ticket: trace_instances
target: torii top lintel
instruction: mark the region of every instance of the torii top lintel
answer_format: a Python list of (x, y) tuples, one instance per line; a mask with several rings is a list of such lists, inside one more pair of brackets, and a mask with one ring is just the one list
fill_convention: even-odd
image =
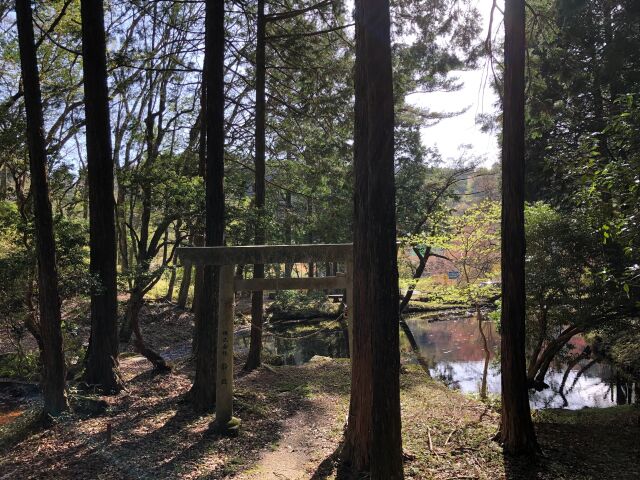
[(288, 245), (267, 245), (200, 247), (182, 247), (177, 250), (179, 258), (184, 262), (199, 265), (218, 265), (288, 263), (315, 262), (340, 261), (351, 261), (353, 254), (353, 244), (310, 244)]

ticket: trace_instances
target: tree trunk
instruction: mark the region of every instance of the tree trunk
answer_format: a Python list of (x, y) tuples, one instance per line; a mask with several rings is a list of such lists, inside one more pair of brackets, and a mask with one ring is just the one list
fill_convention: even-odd
[(183, 274), (177, 300), (177, 306), (182, 309), (185, 309), (187, 304), (188, 296), (189, 289), (190, 289), (193, 265), (189, 263), (184, 265), (183, 270)]
[(539, 391), (549, 387), (544, 382), (546, 374), (553, 360), (563, 347), (576, 335), (580, 332), (580, 327), (573, 326), (566, 329), (554, 340), (546, 345), (544, 349), (535, 360), (531, 369), (532, 375), (527, 374), (529, 388), (535, 388)]
[(478, 324), (479, 333), (480, 333), (483, 344), (483, 349), (485, 354), (485, 358), (483, 370), (483, 374), (481, 384), (480, 393), (481, 399), (486, 400), (487, 396), (487, 383), (488, 369), (490, 358), (490, 352), (486, 335), (484, 331), (482, 323), (483, 321), (483, 316), (479, 304), (476, 303), (476, 316)]
[[(284, 229), (284, 236), (285, 244), (291, 245), (292, 241), (292, 195), (290, 191), (285, 192), (286, 204), (286, 209)], [(284, 276), (286, 278), (291, 278), (293, 267), (293, 263), (285, 263)]]
[(31, 189), (33, 197), (36, 252), (38, 263), (38, 284), (40, 320), (40, 332), (43, 347), (42, 356), (43, 369), (42, 386), (44, 401), (44, 413), (50, 415), (58, 415), (68, 408), (65, 390), (65, 364), (62, 344), (61, 317), (52, 211), (49, 195), (45, 136), (40, 84), (34, 35), (31, 5), (29, 0), (16, 0), (16, 15), (27, 124), (27, 139), (30, 163)]
[(575, 366), (581, 361), (589, 357), (591, 353), (591, 349), (588, 345), (584, 350), (567, 364), (561, 383), (559, 389), (559, 393), (563, 400), (563, 407), (569, 406), (565, 397), (564, 393), (566, 382), (570, 373)]
[[(255, 245), (261, 245), (265, 243), (264, 217), (265, 195), (265, 130), (266, 122), (265, 83), (266, 67), (265, 60), (266, 38), (265, 0), (257, 0), (257, 35), (256, 58), (256, 114), (255, 147), (255, 206), (258, 217), (256, 225), (255, 238)], [(249, 352), (244, 369), (249, 372), (261, 365), (263, 313), (263, 291), (253, 291), (252, 295), (251, 316), (251, 339)], [(253, 278), (264, 278), (264, 265), (254, 265)]]
[(501, 364), (502, 408), (500, 439), (505, 452), (511, 454), (531, 454), (538, 450), (536, 438), (530, 413), (525, 356), (525, 243), (524, 220), (524, 177), (525, 133), (524, 126), (525, 84), (525, 0), (505, 0), (505, 52), (502, 179), (502, 256)]
[(356, 46), (354, 159), (355, 191), (353, 297), (353, 342), (351, 396), (343, 458), (355, 473), (370, 470), (370, 478), (377, 480), (403, 479), (399, 379), (399, 302), (396, 239), (394, 167), (394, 111), (390, 38), (389, 0), (356, 0)]
[[(203, 267), (200, 265), (195, 265), (195, 271), (194, 286), (191, 310), (192, 312), (196, 313), (199, 303), (201, 294), (203, 277)], [(195, 246), (205, 246), (205, 239), (201, 229), (202, 225), (198, 225), (194, 228), (196, 232), (193, 236), (193, 242)], [(194, 336), (195, 343), (197, 344), (197, 326)], [(206, 142), (206, 133), (202, 140)], [(206, 159), (202, 162), (206, 165)], [(196, 324), (198, 320), (198, 318), (196, 314)], [(201, 152), (206, 152), (206, 148)], [(204, 179), (206, 182), (206, 173)]]
[(0, 201), (2, 201), (6, 199), (7, 193), (7, 170), (6, 165), (2, 165), (1, 167), (0, 165)]
[(168, 262), (167, 263), (168, 257), (168, 248), (169, 232), (168, 228), (164, 230), (163, 239), (163, 250), (162, 261), (162, 265), (166, 265)]
[[(309, 230), (307, 236), (307, 243), (313, 244), (314, 240), (314, 235), (312, 223), (313, 209), (313, 199), (309, 197), (307, 200), (307, 219), (309, 223)], [(316, 276), (315, 267), (315, 262), (309, 262), (307, 267), (308, 271), (308, 277), (312, 278)]]
[(406, 337), (409, 342), (411, 348), (418, 362), (428, 376), (432, 376), (429, 369), (429, 363), (427, 359), (421, 354), (420, 348), (410, 328), (404, 319), (400, 316), (400, 326)]
[[(205, 246), (220, 246), (224, 244), (224, 217), (225, 213), (224, 180), (224, 0), (208, 0), (205, 5), (206, 10), (205, 25), (205, 51), (204, 68), (206, 72), (204, 90), (206, 94), (206, 174), (205, 178), (206, 196)], [(205, 266), (203, 270), (202, 285), (197, 315), (197, 347), (195, 380), (190, 392), (191, 400), (196, 410), (204, 411), (212, 409), (215, 405), (216, 384), (218, 315), (220, 267)]]
[(594, 365), (596, 364), (598, 360), (596, 359), (592, 359), (585, 365), (579, 370), (575, 377), (569, 390), (573, 389), (582, 375), (587, 371)]
[(127, 240), (127, 231), (125, 215), (125, 195), (124, 188), (120, 187), (118, 191), (116, 206), (116, 215), (117, 219), (116, 222), (118, 242), (119, 249), (118, 250), (118, 255), (119, 263), (123, 271), (127, 271), (129, 268), (129, 250)]
[(540, 326), (540, 330), (538, 340), (531, 355), (527, 372), (527, 377), (531, 378), (535, 377), (537, 360), (544, 345), (544, 342), (547, 337), (548, 321), (548, 310), (543, 300), (540, 304), (541, 311)]
[[(167, 292), (164, 298), (166, 302), (172, 302), (174, 294), (177, 271), (176, 273), (177, 264), (176, 266), (177, 261), (174, 255), (172, 262), (171, 273), (169, 281)], [(178, 248), (181, 244), (180, 229), (181, 225), (181, 221), (177, 221), (174, 226), (175, 248)]]
[(176, 275), (176, 268), (175, 263), (171, 268), (171, 272), (168, 287), (164, 299), (167, 302), (172, 302), (175, 287)]
[(123, 387), (118, 370), (118, 363), (116, 258), (117, 254), (115, 220), (114, 181), (106, 65), (106, 48), (103, 4), (102, 0), (82, 0), (81, 6), (84, 85), (86, 118), (86, 135), (90, 214), (90, 271), (97, 284), (93, 286), (91, 294), (91, 338), (85, 374), (85, 382), (90, 385), (96, 385), (105, 393), (118, 393)]
[(616, 374), (615, 380), (616, 394), (616, 405), (627, 405), (627, 397), (624, 385), (619, 374)]
[[(195, 265), (195, 274), (193, 294), (192, 303), (190, 308), (191, 312), (196, 313), (198, 308), (202, 292), (203, 280), (203, 275), (204, 273), (202, 265)], [(197, 330), (194, 337), (197, 344)], [(198, 318), (196, 314), (196, 324), (198, 320)], [(202, 246), (201, 244), (197, 246)]]
[[(139, 321), (140, 312), (144, 303), (144, 294), (139, 287), (134, 286), (130, 295), (125, 316), (123, 327), (128, 326), (129, 332), (127, 342), (133, 333), (134, 339), (133, 344), (135, 350), (149, 360), (157, 371), (166, 372), (170, 370), (170, 368), (162, 357), (150, 347), (145, 342), (141, 332)], [(122, 339), (125, 334), (121, 328), (120, 334)]]
[(481, 382), (480, 394), (481, 400), (486, 400), (488, 396), (487, 382), (488, 376), (488, 371), (490, 359), (490, 354), (487, 352), (485, 352), (485, 358), (483, 368), (483, 374)]
[[(423, 254), (416, 248), (414, 248), (414, 251), (418, 257), (419, 261), (418, 267), (417, 267), (413, 277), (415, 280), (419, 280), (422, 276), (426, 267), (426, 265), (430, 256), (430, 247), (428, 247), (423, 256)], [(411, 284), (408, 288), (400, 303), (399, 311), (401, 315), (408, 305), (412, 297), (417, 282)]]

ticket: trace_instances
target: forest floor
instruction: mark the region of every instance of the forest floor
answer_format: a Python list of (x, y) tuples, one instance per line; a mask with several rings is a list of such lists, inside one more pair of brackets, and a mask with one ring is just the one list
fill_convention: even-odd
[[(302, 366), (263, 367), (247, 375), (239, 371), (243, 358), (236, 358), (235, 414), (243, 421), (237, 438), (220, 437), (211, 432), (212, 414), (195, 415), (184, 398), (192, 382), (192, 367), (188, 361), (189, 315), (181, 314), (170, 315), (167, 309), (165, 317), (143, 315), (143, 327), (158, 348), (173, 362), (173, 372), (162, 375), (154, 374), (148, 362), (136, 354), (125, 354), (120, 363), (128, 389), (117, 396), (95, 398), (101, 402), (87, 402), (102, 408), (87, 409), (82, 396), (76, 402), (77, 410), (58, 419), (48, 429), (34, 428), (34, 411), (29, 409), (0, 428), (0, 479), (239, 479), (337, 479), (336, 467), (348, 406), (349, 384), (349, 361), (317, 357)], [(548, 410), (535, 413), (536, 427), (544, 455), (534, 461), (508, 458), (491, 438), (497, 429), (499, 416), (491, 406), (451, 390), (413, 365), (403, 365), (401, 377), (405, 466), (405, 478), (445, 480), (482, 479), (640, 479), (640, 411), (631, 407), (574, 411)]]

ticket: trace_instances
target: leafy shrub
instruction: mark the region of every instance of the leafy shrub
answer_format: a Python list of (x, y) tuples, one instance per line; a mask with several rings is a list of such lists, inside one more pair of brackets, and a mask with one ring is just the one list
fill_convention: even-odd
[(268, 311), (272, 313), (275, 317), (279, 317), (285, 313), (289, 316), (306, 316), (318, 313), (329, 313), (336, 309), (337, 305), (329, 302), (323, 292), (319, 291), (314, 291), (310, 292), (294, 290), (284, 290), (275, 292), (274, 301), (270, 306)]

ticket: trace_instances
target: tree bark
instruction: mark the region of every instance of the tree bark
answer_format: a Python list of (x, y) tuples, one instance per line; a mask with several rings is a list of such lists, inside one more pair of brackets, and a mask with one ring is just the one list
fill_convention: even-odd
[[(206, 200), (205, 246), (220, 246), (224, 244), (224, 217), (225, 213), (224, 180), (224, 0), (208, 0), (205, 5), (206, 10), (205, 23), (205, 57), (204, 61), (206, 101), (206, 174), (205, 178)], [(202, 411), (210, 410), (215, 406), (216, 390), (217, 344), (220, 267), (205, 266), (203, 270), (202, 287), (198, 306), (196, 370), (194, 383), (189, 393), (195, 409)]]
[(404, 319), (400, 315), (400, 326), (406, 337), (409, 342), (411, 348), (418, 362), (423, 369), (426, 374), (430, 377), (431, 375), (429, 368), (429, 361), (425, 358), (420, 349), (419, 345), (416, 340), (410, 328)]
[(97, 386), (105, 393), (118, 393), (123, 387), (118, 370), (118, 358), (116, 258), (117, 254), (115, 220), (114, 180), (106, 64), (106, 47), (103, 4), (102, 0), (81, 0), (83, 64), (86, 120), (86, 137), (89, 192), (90, 228), (90, 272), (96, 284), (91, 287), (91, 338), (84, 380), (87, 384)]
[(399, 302), (396, 239), (394, 167), (394, 111), (390, 37), (389, 0), (356, 0), (355, 130), (354, 134), (355, 212), (354, 222), (353, 323), (352, 380), (350, 407), (343, 457), (354, 473), (370, 470), (370, 478), (378, 480), (403, 479), (399, 379)]
[(0, 165), (0, 200), (5, 200), (7, 195), (7, 170), (6, 165), (2, 165), (1, 167)]
[(528, 378), (534, 378), (536, 371), (536, 364), (540, 353), (544, 344), (545, 339), (547, 338), (548, 320), (548, 310), (543, 299), (539, 304), (541, 309), (540, 328), (539, 336), (533, 351), (531, 354), (527, 374)]
[(573, 389), (579, 380), (582, 375), (587, 371), (595, 364), (598, 362), (597, 358), (591, 360), (579, 370), (575, 377), (569, 390)]
[(479, 304), (476, 303), (476, 318), (478, 322), (478, 327), (479, 331), (483, 344), (483, 349), (485, 354), (485, 358), (483, 370), (483, 374), (481, 384), (480, 393), (481, 399), (486, 400), (487, 396), (487, 383), (488, 369), (490, 358), (490, 352), (486, 335), (484, 331), (482, 323), (483, 321), (483, 316)]
[(591, 355), (591, 349), (588, 345), (584, 350), (567, 364), (561, 383), (559, 389), (559, 393), (563, 400), (563, 407), (568, 406), (568, 402), (565, 397), (564, 393), (566, 382), (570, 373), (577, 364), (581, 361), (587, 358)]
[[(195, 273), (193, 295), (191, 307), (190, 312), (197, 313), (200, 300), (202, 292), (203, 276), (204, 272), (203, 270), (203, 266), (197, 264), (194, 268)], [(196, 246), (204, 246), (204, 243), (196, 243)], [(197, 344), (197, 330), (195, 333), (194, 339), (196, 339)], [(196, 324), (198, 320), (198, 316), (196, 314)]]
[(185, 264), (183, 268), (183, 274), (178, 295), (177, 306), (182, 309), (185, 309), (187, 304), (188, 294), (191, 283), (192, 270), (193, 268), (191, 264)]
[(414, 251), (418, 257), (419, 261), (416, 271), (413, 277), (416, 281), (416, 283), (411, 284), (408, 288), (400, 303), (399, 311), (401, 315), (408, 305), (413, 295), (415, 287), (418, 281), (422, 276), (426, 267), (426, 265), (430, 256), (431, 247), (428, 247), (423, 255), (417, 248), (414, 248)]
[(175, 287), (176, 273), (176, 268), (175, 264), (171, 267), (171, 271), (168, 285), (167, 289), (167, 293), (165, 295), (164, 300), (167, 302), (172, 302)]
[[(199, 304), (202, 289), (203, 275), (203, 265), (195, 265), (194, 270), (194, 285), (191, 309), (192, 312), (197, 313), (197, 309)], [(199, 221), (198, 224), (194, 227), (193, 240), (193, 244), (196, 246), (205, 246), (205, 236), (202, 232), (202, 226)], [(206, 143), (206, 130), (203, 134), (202, 141)], [(195, 343), (197, 343), (197, 325), (194, 337)], [(202, 179), (206, 182), (206, 169)], [(206, 145), (203, 151), (200, 152), (206, 156)], [(206, 157), (203, 161), (203, 164), (206, 168)], [(206, 88), (202, 94), (206, 96)], [(195, 320), (197, 324), (198, 319), (197, 314)]]
[(125, 193), (124, 188), (120, 186), (117, 193), (116, 208), (116, 230), (118, 242), (118, 255), (119, 263), (123, 271), (127, 271), (129, 268), (129, 250), (127, 238), (127, 232), (125, 212)]
[[(285, 202), (286, 209), (284, 225), (284, 240), (286, 245), (291, 245), (292, 241), (292, 221), (293, 223), (292, 214), (292, 195), (290, 191), (286, 191), (285, 194)], [(285, 263), (284, 272), (284, 278), (291, 278), (293, 267), (293, 263)]]
[(144, 292), (136, 285), (131, 292), (125, 315), (125, 323), (122, 325), (128, 325), (134, 337), (133, 343), (135, 351), (141, 354), (153, 365), (155, 370), (159, 372), (167, 372), (171, 370), (169, 366), (161, 356), (145, 343), (140, 327), (139, 316), (141, 310), (144, 303)]
[(525, 356), (525, 248), (524, 213), (525, 95), (525, 0), (505, 0), (505, 68), (504, 77), (502, 185), (502, 258), (501, 363), (502, 409), (500, 439), (506, 454), (530, 454), (538, 451), (536, 438), (530, 413)]
[[(313, 199), (309, 196), (306, 201), (307, 205), (307, 210), (306, 210), (308, 226), (307, 239), (307, 243), (312, 244), (314, 241), (314, 235), (312, 219), (313, 217)], [(315, 262), (309, 262), (307, 266), (308, 272), (308, 277), (312, 279), (315, 275)]]
[(133, 344), (135, 351), (141, 354), (151, 362), (156, 370), (163, 372), (169, 371), (170, 368), (161, 356), (145, 343), (140, 327), (139, 317), (144, 303), (145, 290), (137, 282), (131, 290), (124, 317), (119, 334), (119, 339), (121, 343), (127, 344), (133, 334)]
[[(255, 239), (255, 245), (261, 245), (265, 243), (264, 217), (265, 195), (265, 164), (266, 92), (266, 83), (265, 79), (266, 71), (265, 55), (266, 45), (266, 37), (265, 0), (257, 0), (257, 35), (256, 58), (256, 116), (255, 139), (255, 206), (258, 217), (256, 222)], [(251, 338), (249, 351), (244, 370), (250, 371), (260, 366), (261, 362), (263, 317), (264, 313), (263, 291), (253, 291), (252, 295), (251, 316)], [(253, 270), (253, 278), (264, 278), (264, 265), (256, 264)]]
[(549, 386), (544, 383), (544, 379), (552, 361), (564, 346), (576, 335), (581, 332), (581, 328), (576, 326), (572, 326), (567, 328), (555, 339), (547, 344), (542, 352), (534, 359), (532, 359), (532, 365), (530, 366), (531, 374), (527, 373), (528, 382), (529, 388), (534, 388), (540, 391)]
[(17, 0), (15, 5), (27, 125), (27, 141), (29, 154), (31, 179), (31, 189), (33, 198), (36, 245), (36, 252), (38, 263), (38, 283), (40, 322), (40, 333), (42, 341), (42, 359), (43, 367), (42, 386), (44, 401), (44, 413), (53, 416), (58, 415), (68, 409), (65, 387), (65, 364), (62, 344), (61, 317), (52, 211), (49, 194), (43, 112), (36, 48), (34, 38), (32, 12), (30, 0)]

